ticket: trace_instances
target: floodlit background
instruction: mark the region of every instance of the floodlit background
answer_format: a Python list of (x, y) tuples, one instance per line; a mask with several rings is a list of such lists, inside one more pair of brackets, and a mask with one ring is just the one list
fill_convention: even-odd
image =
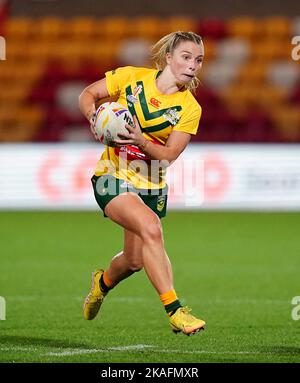
[[(293, 0), (228, 1), (146, 1), (51, 0), (13, 1), (0, 0), (0, 151), (0, 294), (4, 299), (0, 319), (0, 361), (97, 362), (151, 361), (180, 362), (300, 362), (298, 299), (292, 299), (299, 295), (300, 243), (300, 5)], [(164, 35), (176, 30), (195, 31), (203, 37), (205, 53), (200, 85), (195, 96), (203, 110), (198, 132), (184, 153), (169, 170), (169, 215), (164, 221), (167, 250), (172, 260), (178, 294), (209, 323), (206, 333), (190, 340), (172, 336), (158, 299), (143, 272), (120, 284), (104, 307), (101, 319), (89, 324), (82, 320), (81, 304), (89, 288), (89, 273), (96, 267), (107, 267), (109, 259), (122, 248), (122, 231), (99, 215), (90, 184), (95, 164), (104, 148), (90, 134), (88, 123), (78, 110), (78, 97), (85, 86), (102, 78), (107, 70), (126, 65), (149, 66), (149, 47)]]

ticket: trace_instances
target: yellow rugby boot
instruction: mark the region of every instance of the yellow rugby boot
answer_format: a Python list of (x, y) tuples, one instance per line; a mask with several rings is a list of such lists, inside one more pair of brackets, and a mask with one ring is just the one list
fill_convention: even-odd
[(178, 333), (181, 332), (186, 335), (191, 335), (199, 331), (204, 329), (206, 323), (202, 320), (197, 318), (190, 314), (191, 309), (187, 307), (180, 307), (170, 318), (170, 324), (172, 329), (174, 333)]
[(83, 313), (84, 319), (89, 320), (91, 320), (95, 318), (98, 313), (102, 303), (107, 293), (102, 292), (102, 291), (99, 284), (100, 278), (104, 271), (104, 270), (100, 269), (96, 269), (92, 274), (92, 284), (90, 292), (86, 298), (84, 302), (83, 309)]

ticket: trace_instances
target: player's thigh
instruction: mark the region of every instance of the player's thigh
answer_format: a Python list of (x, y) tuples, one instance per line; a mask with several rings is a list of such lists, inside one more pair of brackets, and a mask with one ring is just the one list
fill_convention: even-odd
[(161, 237), (162, 233), (161, 225), (159, 217), (149, 208), (137, 194), (129, 192), (117, 196), (108, 203), (105, 208), (105, 214), (113, 221), (117, 223), (127, 230), (137, 235), (144, 240), (151, 238), (153, 239), (158, 239)]

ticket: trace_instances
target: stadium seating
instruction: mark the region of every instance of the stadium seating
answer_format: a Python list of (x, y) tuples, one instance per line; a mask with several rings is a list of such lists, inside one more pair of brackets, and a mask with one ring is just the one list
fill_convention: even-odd
[(273, 63), (268, 66), (267, 78), (268, 82), (275, 85), (287, 90), (287, 91), (295, 88), (300, 78), (300, 73), (299, 68), (297, 64), (293, 62), (283, 61), (279, 61)]
[(78, 41), (82, 41), (86, 42), (91, 41), (99, 35), (98, 30), (102, 31), (102, 27), (93, 19), (89, 17), (81, 17), (79, 18), (71, 19), (65, 23), (66, 34), (74, 42)]
[(39, 40), (41, 41), (45, 41), (45, 43), (52, 41), (57, 41), (65, 36), (66, 30), (65, 26), (66, 22), (62, 19), (57, 17), (45, 17), (40, 19), (35, 22), (33, 27), (34, 35), (37, 35)]
[(6, 31), (5, 29), (7, 39), (11, 41), (19, 41), (19, 42), (32, 37), (33, 33), (33, 24), (34, 24), (32, 19), (24, 17), (23, 18), (19, 17), (15, 17), (17, 18), (11, 18), (7, 20), (6, 25)]
[(269, 16), (271, 17), (266, 17), (261, 24), (262, 28), (262, 34), (267, 38), (275, 40), (285, 39), (290, 37), (291, 28), (291, 24), (289, 20), (287, 18), (280, 16)]
[(279, 108), (274, 109), (271, 114), (274, 123), (276, 128), (280, 134), (284, 141), (299, 142), (300, 140), (300, 112), (299, 105), (284, 105)]
[[(117, 16), (113, 17), (108, 17), (101, 20), (95, 20), (94, 26), (96, 33), (97, 37), (100, 38), (110, 39), (111, 41), (115, 41), (116, 39), (120, 39), (128, 37), (131, 33), (131, 27), (132, 25), (128, 19), (128, 18), (121, 16)], [(97, 38), (93, 41), (95, 45), (100, 44), (100, 42)]]
[[(147, 40), (155, 42), (156, 40), (160, 38), (162, 33), (161, 28), (162, 23), (163, 25), (163, 20), (157, 17), (143, 16), (145, 17), (138, 17), (133, 20), (133, 23), (134, 27), (131, 34), (126, 37), (132, 37), (143, 38)], [(169, 28), (170, 31), (170, 25), (168, 28)], [(169, 32), (168, 30), (167, 33)]]
[[(86, 85), (101, 78), (106, 71), (121, 65), (149, 65), (147, 52), (152, 44), (165, 34), (175, 30), (193, 30), (202, 35), (205, 46), (205, 58), (201, 75), (201, 84), (195, 96), (203, 108), (199, 132), (192, 140), (204, 142), (300, 142), (300, 119), (298, 110), (300, 101), (300, 61), (293, 61), (291, 57), (291, 36), (300, 35), (300, 18), (289, 19), (281, 16), (258, 18), (243, 15), (225, 20), (184, 16), (157, 17), (151, 14), (132, 17), (116, 16), (97, 18), (86, 16), (64, 19), (54, 16), (36, 18), (18, 17), (9, 19), (6, 26), (7, 50), (7, 61), (1, 61), (0, 79), (2, 86), (0, 90), (0, 140), (16, 142), (30, 140), (58, 141), (74, 137), (73, 131), (79, 137), (85, 137), (77, 133), (77, 129), (86, 129), (85, 119), (77, 114), (72, 115), (68, 109), (68, 99), (74, 101), (78, 95), (72, 98), (70, 92), (77, 92)], [(9, 108), (13, 104), (14, 114)], [(66, 102), (62, 102), (62, 97), (66, 97)], [(68, 92), (61, 91), (68, 88)]]
[(197, 28), (195, 31), (199, 33), (204, 39), (209, 38), (213, 39), (218, 40), (225, 38), (227, 35), (227, 28), (226, 23), (222, 20), (221, 20), (214, 18), (209, 18), (207, 19), (203, 19), (198, 22)]
[(237, 38), (244, 38), (250, 41), (254, 40), (260, 37), (261, 33), (261, 24), (257, 19), (249, 17), (244, 16), (244, 17), (240, 16), (242, 17), (236, 17), (229, 20), (228, 19), (227, 26), (227, 30), (229, 35), (234, 37)]

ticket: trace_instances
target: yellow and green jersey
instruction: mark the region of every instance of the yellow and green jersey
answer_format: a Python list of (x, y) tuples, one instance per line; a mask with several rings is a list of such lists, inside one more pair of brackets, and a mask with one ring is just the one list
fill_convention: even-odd
[[(144, 137), (159, 145), (165, 145), (168, 138), (173, 130), (196, 135), (201, 115), (201, 108), (189, 90), (185, 90), (170, 94), (161, 94), (157, 88), (155, 81), (160, 72), (156, 69), (142, 68), (128, 66), (118, 68), (106, 73), (106, 84), (110, 97), (115, 99), (129, 110), (131, 114), (136, 116), (140, 125)], [(98, 176), (109, 173), (117, 178), (122, 179), (140, 189), (159, 189), (165, 187), (165, 169), (158, 170), (158, 161), (152, 161), (134, 145), (129, 145), (119, 148), (106, 146), (94, 173)]]

